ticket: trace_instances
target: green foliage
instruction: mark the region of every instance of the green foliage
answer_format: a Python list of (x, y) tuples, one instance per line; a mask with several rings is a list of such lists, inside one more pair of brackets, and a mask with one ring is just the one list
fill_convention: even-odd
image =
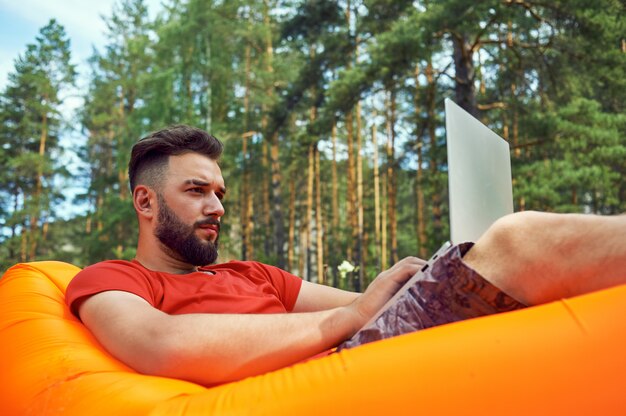
[(548, 127), (546, 134), (546, 153), (543, 159), (532, 162), (526, 162), (515, 170), (515, 176), (518, 180), (517, 196), (529, 201), (529, 208), (562, 212), (579, 211), (582, 205), (585, 211), (601, 214), (614, 214), (624, 212), (626, 208), (624, 197), (624, 174), (626, 170), (626, 145), (623, 138), (626, 131), (626, 115), (602, 112), (600, 104), (593, 100), (578, 98), (554, 113), (542, 114), (539, 122)]

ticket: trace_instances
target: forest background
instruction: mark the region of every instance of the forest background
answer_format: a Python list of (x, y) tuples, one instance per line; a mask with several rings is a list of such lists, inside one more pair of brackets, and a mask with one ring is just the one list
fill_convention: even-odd
[[(167, 125), (183, 123), (206, 129), (226, 144), (221, 164), (228, 190), (220, 242), (220, 261), (250, 258), (279, 266), (310, 280), (359, 291), (380, 271), (407, 254), (426, 257), (448, 237), (448, 205), (443, 100), (448, 96), (502, 136), (511, 146), (515, 209), (610, 214), (626, 212), (626, 39), (625, 8), (620, 0), (437, 0), (308, 0), (166, 0), (157, 16), (152, 19), (143, 0), (122, 0), (106, 18), (106, 46), (92, 54), (83, 105), (69, 117), (62, 111), (65, 92), (74, 86), (78, 75), (64, 27), (52, 19), (17, 59), (0, 96), (0, 271), (18, 262), (55, 259), (83, 266), (105, 259), (134, 257), (137, 229), (126, 172), (130, 148), (140, 138)], [(71, 130), (83, 139), (66, 149), (60, 138)], [(72, 151), (81, 159), (79, 172), (69, 175), (68, 161)], [(76, 196), (66, 191), (73, 186), (82, 189)]]

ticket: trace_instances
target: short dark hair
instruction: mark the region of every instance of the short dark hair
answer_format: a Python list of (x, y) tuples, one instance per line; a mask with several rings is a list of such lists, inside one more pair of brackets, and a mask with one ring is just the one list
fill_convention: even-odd
[(170, 156), (174, 156), (189, 153), (199, 153), (217, 161), (222, 152), (223, 144), (215, 137), (203, 130), (185, 125), (174, 125), (153, 133), (141, 139), (132, 147), (128, 170), (131, 192), (140, 182), (153, 187), (158, 185), (162, 179)]

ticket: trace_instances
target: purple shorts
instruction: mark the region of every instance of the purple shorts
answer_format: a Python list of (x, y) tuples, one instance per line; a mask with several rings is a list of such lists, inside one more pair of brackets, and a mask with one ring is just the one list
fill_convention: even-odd
[(358, 332), (350, 339), (341, 344), (338, 349), (350, 348), (367, 343), (435, 326), (482, 316), (520, 309), (526, 307), (503, 292), (486, 280), (461, 260), (472, 246), (473, 242), (453, 246), (437, 259), (422, 275), (403, 295), (370, 326)]

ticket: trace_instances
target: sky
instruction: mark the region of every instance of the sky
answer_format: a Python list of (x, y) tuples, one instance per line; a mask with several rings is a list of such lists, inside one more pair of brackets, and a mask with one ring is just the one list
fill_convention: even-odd
[[(102, 48), (105, 42), (104, 34), (106, 27), (101, 17), (102, 15), (109, 16), (113, 7), (117, 0), (0, 0), (0, 90), (6, 86), (8, 73), (13, 69), (15, 59), (26, 50), (26, 45), (34, 42), (40, 28), (46, 25), (52, 17), (64, 26), (70, 40), (74, 63), (76, 63), (80, 72), (86, 73), (86, 61), (92, 53), (93, 47)], [(160, 9), (160, 0), (146, 0), (151, 16)]]
[(70, 39), (74, 63), (84, 65), (86, 60), (91, 53), (93, 45), (101, 46), (104, 42), (103, 34), (105, 27), (100, 15), (109, 13), (112, 7), (113, 0), (84, 1), (78, 0), (0, 0), (0, 89), (6, 86), (8, 73), (12, 71), (15, 60), (18, 56), (24, 53), (27, 44), (34, 43), (40, 28), (46, 25), (51, 18), (56, 18), (65, 28)]
[[(65, 118), (69, 120), (74, 110), (82, 104), (81, 93), (86, 89), (88, 69), (87, 59), (92, 55), (94, 47), (101, 51), (106, 41), (104, 34), (107, 28), (101, 16), (110, 16), (113, 7), (120, 0), (0, 0), (0, 92), (6, 88), (8, 81), (8, 74), (13, 71), (15, 61), (18, 56), (24, 54), (27, 45), (35, 42), (40, 29), (48, 23), (51, 18), (55, 18), (64, 28), (71, 43), (72, 61), (76, 65), (79, 76), (76, 91), (67, 93), (63, 110)], [(84, 141), (80, 131), (74, 129), (64, 133), (61, 138), (61, 144), (66, 150), (67, 166), (74, 178), (64, 185), (66, 194), (70, 196), (66, 201), (67, 206), (60, 210), (68, 216), (84, 208), (74, 205), (71, 196), (81, 192), (82, 185), (79, 176), (80, 162), (73, 151)], [(160, 8), (161, 0), (145, 0), (151, 17), (155, 16)]]

